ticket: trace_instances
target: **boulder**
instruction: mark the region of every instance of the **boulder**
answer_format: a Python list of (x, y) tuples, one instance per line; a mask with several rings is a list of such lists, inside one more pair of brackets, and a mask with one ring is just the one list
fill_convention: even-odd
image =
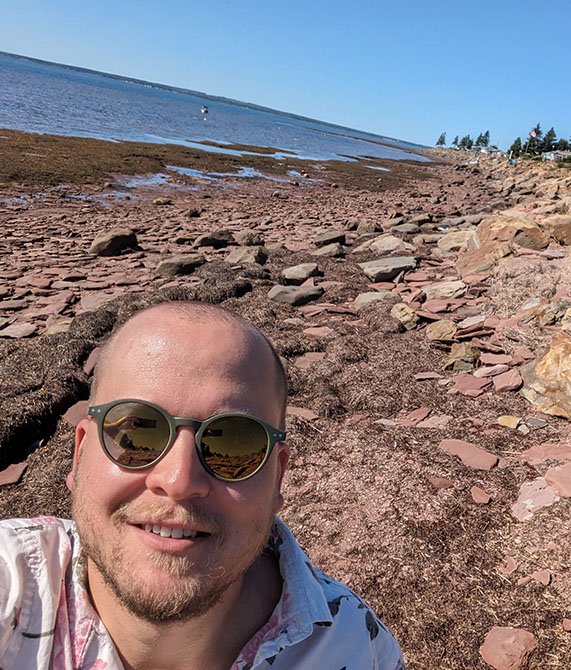
[(354, 308), (358, 311), (364, 307), (364, 306), (376, 301), (383, 300), (386, 295), (392, 295), (392, 291), (376, 291), (374, 292), (366, 292), (358, 295), (354, 302)]
[(194, 241), (193, 246), (196, 248), (208, 246), (209, 247), (222, 248), (227, 246), (235, 241), (231, 231), (223, 229), (199, 235)]
[(300, 306), (317, 299), (323, 295), (324, 289), (318, 286), (291, 286), (275, 285), (268, 293), (268, 297), (272, 300), (294, 306)]
[(408, 248), (411, 248), (403, 240), (391, 234), (385, 234), (387, 235), (382, 235), (372, 240), (369, 246), (369, 250), (379, 255), (389, 254), (396, 251), (403, 251)]
[(437, 245), (438, 248), (443, 251), (457, 251), (462, 248), (467, 248), (469, 241), (473, 239), (475, 232), (470, 230), (458, 230), (447, 233), (438, 240)]
[(286, 283), (292, 285), (300, 285), (310, 277), (319, 275), (319, 271), (317, 263), (305, 263), (285, 268), (281, 274)]
[(359, 264), (359, 266), (364, 272), (368, 279), (374, 283), (391, 280), (399, 274), (416, 268), (417, 262), (415, 257), (392, 257), (384, 259), (379, 259)]
[(267, 250), (262, 246), (244, 246), (232, 249), (226, 258), (227, 262), (234, 265), (238, 265), (247, 263), (250, 264), (257, 264), (262, 265), (266, 262), (268, 255)]
[(343, 246), (338, 242), (333, 242), (333, 243), (322, 246), (312, 253), (313, 256), (325, 257), (329, 257), (333, 258), (338, 257), (343, 257), (345, 253)]
[(475, 273), (490, 271), (503, 259), (512, 255), (512, 248), (509, 242), (497, 242), (491, 241), (485, 243), (479, 249), (470, 250), (463, 254), (459, 254), (456, 264), (456, 269), (460, 277)]
[(419, 318), (415, 312), (410, 306), (403, 302), (401, 302), (394, 305), (391, 310), (390, 315), (401, 323), (407, 330), (411, 330), (415, 328), (419, 320)]
[(571, 246), (571, 215), (555, 215), (543, 219), (541, 223), (553, 236), (559, 243), (567, 246)]
[(541, 227), (533, 220), (523, 216), (508, 216), (504, 214), (495, 214), (484, 219), (478, 226), (476, 230), (476, 235), (481, 246), (488, 242), (513, 242), (520, 246), (537, 250), (542, 249), (548, 246), (550, 235), (545, 229)]
[(408, 223), (403, 223), (393, 226), (391, 230), (398, 232), (402, 234), (416, 234), (420, 232), (420, 228), (418, 224), (411, 222), (406, 222)]
[(518, 670), (522, 668), (529, 654), (534, 650), (538, 643), (537, 638), (531, 633), (522, 629), (510, 627), (494, 627), (487, 634), (479, 650), (480, 655), (486, 663), (496, 670)]
[(359, 234), (363, 234), (374, 233), (380, 231), (381, 229), (379, 225), (376, 221), (368, 220), (360, 220), (356, 228), (356, 232)]
[(203, 256), (199, 254), (181, 254), (177, 255), (174, 255), (161, 261), (157, 266), (156, 271), (157, 274), (166, 276), (185, 275), (192, 273), (196, 268), (203, 264), (205, 260)]
[(139, 249), (135, 232), (133, 230), (125, 228), (114, 228), (104, 231), (100, 231), (90, 246), (89, 253), (96, 256), (112, 256), (119, 255), (124, 249)]
[(521, 394), (538, 409), (544, 413), (571, 419), (571, 336), (564, 331), (555, 336), (548, 351), (542, 356), (522, 367), (521, 372), (524, 384)]
[(242, 246), (264, 246), (264, 238), (261, 233), (249, 230), (243, 230), (238, 232), (234, 233), (234, 238), (237, 243)]
[(474, 369), (476, 363), (480, 355), (480, 350), (467, 342), (455, 343), (452, 345), (448, 361), (444, 364), (444, 369), (452, 367), (454, 372), (464, 372)]
[(427, 325), (426, 330), (426, 336), (431, 341), (448, 341), (453, 339), (457, 330), (457, 327), (455, 322), (449, 319), (443, 319), (434, 322)]
[(459, 280), (454, 280), (456, 281), (441, 282), (422, 287), (427, 300), (447, 298), (456, 298), (465, 294), (468, 286), (463, 282)]
[(346, 237), (344, 232), (339, 231), (335, 230), (326, 230), (318, 233), (314, 239), (314, 244), (319, 247), (324, 247), (334, 243), (345, 244)]

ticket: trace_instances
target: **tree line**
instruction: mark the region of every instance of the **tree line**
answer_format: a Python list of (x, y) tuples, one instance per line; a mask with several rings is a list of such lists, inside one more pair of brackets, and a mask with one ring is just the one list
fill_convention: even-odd
[[(524, 155), (539, 155), (543, 153), (555, 150), (563, 151), (571, 150), (571, 142), (562, 138), (558, 139), (555, 131), (553, 127), (544, 134), (539, 123), (529, 132), (528, 138), (522, 141), (522, 137), (517, 137), (512, 144), (509, 150), (512, 156), (517, 157)], [(489, 146), (490, 133), (488, 129), (484, 133), (480, 133), (474, 141), (469, 134), (460, 139), (457, 134), (450, 145), (460, 149), (471, 149), (474, 147), (484, 147)], [(446, 132), (442, 132), (436, 143), (436, 146), (446, 146)]]

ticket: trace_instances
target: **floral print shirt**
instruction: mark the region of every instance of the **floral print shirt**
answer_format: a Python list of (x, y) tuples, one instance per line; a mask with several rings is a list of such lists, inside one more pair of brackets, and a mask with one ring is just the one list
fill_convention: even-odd
[[(0, 521), (0, 670), (122, 670), (123, 666), (113, 642), (92, 606), (86, 589), (83, 563), (80, 559), (80, 543), (73, 522), (52, 517)], [(276, 519), (268, 546), (278, 555), (283, 582), (282, 595), (269, 621), (248, 641), (230, 670), (314, 670), (320, 668), (332, 670), (404, 670), (404, 661), (395, 639), (364, 602), (349, 588), (329, 578), (314, 568), (284, 523)]]

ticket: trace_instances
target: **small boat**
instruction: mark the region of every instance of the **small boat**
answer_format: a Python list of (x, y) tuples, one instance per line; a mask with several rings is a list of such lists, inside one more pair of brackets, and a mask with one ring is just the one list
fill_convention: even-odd
[(201, 109), (201, 113), (204, 114), (208, 114), (208, 107), (204, 106), (202, 106)]

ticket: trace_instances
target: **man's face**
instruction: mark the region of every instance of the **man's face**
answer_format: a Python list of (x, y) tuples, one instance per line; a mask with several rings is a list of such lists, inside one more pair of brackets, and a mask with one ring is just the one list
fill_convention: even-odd
[[(250, 479), (240, 482), (223, 482), (209, 475), (200, 464), (194, 441), (194, 427), (180, 426), (175, 442), (164, 458), (148, 469), (134, 472), (122, 469), (107, 458), (99, 444), (95, 420), (84, 419), (77, 428), (74, 468), (68, 479), (73, 499), (73, 513), (87, 557), (90, 584), (101, 583), (134, 614), (149, 620), (166, 621), (200, 615), (211, 607), (229, 587), (250, 568), (267, 540), (274, 515), (282, 505), (280, 486), (288, 455), (286, 444), (277, 444), (264, 468)], [(193, 322), (171, 310), (160, 308), (138, 315), (124, 327), (105, 362), (94, 403), (98, 404), (122, 398), (136, 398), (156, 403), (172, 415), (204, 420), (216, 413), (236, 411), (250, 413), (275, 426), (280, 424), (281, 410), (275, 379), (275, 367), (267, 349), (236, 325), (217, 321)], [(167, 538), (169, 528), (179, 529)], [(181, 528), (188, 536), (179, 539)], [(152, 526), (160, 534), (144, 529)]]

